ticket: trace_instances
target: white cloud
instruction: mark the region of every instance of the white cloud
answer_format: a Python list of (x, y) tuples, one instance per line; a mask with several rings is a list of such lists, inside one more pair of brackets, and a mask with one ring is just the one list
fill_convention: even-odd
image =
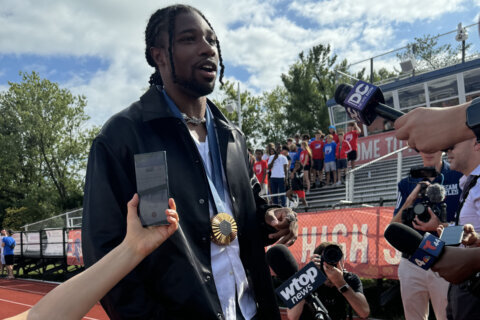
[[(447, 12), (459, 12), (467, 0), (437, 0), (434, 6), (430, 0), (405, 0), (400, 3), (396, 0), (374, 1), (333, 0), (308, 2), (281, 0), (239, 0), (233, 1), (211, 0), (190, 0), (185, 2), (201, 9), (211, 22), (219, 37), (225, 62), (229, 65), (246, 69), (250, 76), (241, 84), (242, 89), (247, 88), (257, 95), (281, 83), (280, 77), (297, 58), (299, 52), (318, 44), (330, 44), (341, 59), (347, 58), (349, 62), (358, 61), (399, 46), (402, 40), (395, 39), (396, 24), (437, 18)], [(0, 9), (0, 54), (37, 54), (47, 56), (67, 55), (82, 59), (87, 56), (105, 60), (106, 69), (76, 74), (63, 85), (78, 94), (86, 94), (88, 101), (88, 111), (96, 125), (102, 123), (112, 114), (121, 110), (137, 99), (148, 85), (148, 79), (153, 69), (148, 66), (144, 57), (144, 29), (151, 14), (160, 7), (176, 3), (177, 0), (158, 1), (150, 0), (141, 2), (109, 0), (93, 0), (71, 1), (49, 0), (40, 2), (33, 0), (3, 0)], [(234, 75), (226, 69), (225, 79), (237, 81)], [(63, 70), (44, 70), (43, 76)], [(287, 13), (296, 15), (295, 21), (288, 17)], [(40, 70), (41, 66), (34, 66), (35, 70)], [(218, 88), (213, 95), (218, 94)]]
[[(148, 80), (153, 69), (148, 66), (144, 57), (144, 29), (151, 14), (160, 7), (176, 3), (178, 1), (145, 1), (140, 4), (129, 1), (97, 1), (93, 0), (65, 2), (52, 0), (39, 3), (33, 0), (15, 1), (11, 0), (1, 4), (0, 13), (0, 54), (35, 54), (47, 56), (56, 55), (75, 56), (79, 58), (89, 56), (104, 59), (109, 67), (105, 70), (100, 70), (84, 79), (80, 73), (62, 85), (77, 94), (84, 94), (88, 100), (88, 112), (92, 117), (93, 123), (98, 124), (103, 122), (112, 114), (121, 110), (137, 99), (148, 85)], [(273, 10), (268, 2), (259, 4), (256, 0), (230, 1), (203, 1), (197, 0), (185, 2), (201, 9), (209, 19), (219, 35), (223, 48), (228, 48), (227, 41), (228, 26), (237, 22), (249, 24), (261, 24), (265, 16), (272, 14)], [(59, 70), (47, 70), (43, 65), (31, 65), (24, 68), (39, 71), (44, 78)], [(228, 62), (235, 66), (235, 55), (230, 56), (228, 49), (223, 54)], [(254, 58), (250, 56), (247, 65), (249, 70), (255, 71)], [(278, 78), (278, 74), (270, 73), (272, 77)], [(268, 69), (268, 66), (260, 66), (260, 69)], [(231, 51), (236, 52), (234, 45)]]
[(400, 2), (397, 0), (367, 0), (363, 1), (353, 0), (329, 0), (321, 2), (311, 1), (295, 1), (291, 3), (290, 8), (295, 11), (301, 16), (310, 18), (321, 25), (325, 25), (341, 23), (343, 24), (354, 21), (378, 21), (382, 23), (402, 22), (406, 22), (410, 23), (419, 20), (425, 20), (437, 18), (443, 14), (463, 10), (462, 4), (467, 0), (437, 0), (433, 2), (430, 0), (403, 0)]

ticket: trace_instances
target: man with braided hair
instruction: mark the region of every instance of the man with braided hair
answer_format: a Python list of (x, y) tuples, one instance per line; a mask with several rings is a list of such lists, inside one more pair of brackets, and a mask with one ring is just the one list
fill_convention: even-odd
[[(146, 29), (146, 60), (156, 70), (150, 80), (150, 88), (138, 101), (114, 116), (106, 123), (94, 141), (90, 153), (86, 178), (82, 234), (83, 255), (86, 266), (90, 266), (121, 242), (125, 233), (126, 204), (136, 191), (133, 155), (164, 150), (167, 156), (169, 196), (175, 199), (181, 223), (179, 231), (158, 248), (102, 299), (102, 305), (112, 319), (280, 319), (265, 257), (264, 246), (276, 241), (290, 245), (295, 241), (298, 227), (295, 214), (287, 209), (269, 207), (258, 195), (260, 188), (250, 167), (244, 134), (224, 117), (218, 109), (206, 96), (213, 91), (218, 69), (221, 83), (224, 69), (217, 37), (209, 22), (197, 9), (182, 4), (159, 9), (151, 16)], [(231, 242), (222, 242), (212, 231), (218, 218), (237, 226), (238, 232), (227, 235)]]

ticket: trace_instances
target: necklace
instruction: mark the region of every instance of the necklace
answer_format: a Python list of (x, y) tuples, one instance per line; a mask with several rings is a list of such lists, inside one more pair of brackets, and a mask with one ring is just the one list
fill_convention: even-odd
[(202, 125), (200, 124), (206, 123), (206, 121), (205, 117), (201, 118), (191, 117), (184, 113), (181, 113), (183, 118), (188, 125), (189, 123), (195, 126)]

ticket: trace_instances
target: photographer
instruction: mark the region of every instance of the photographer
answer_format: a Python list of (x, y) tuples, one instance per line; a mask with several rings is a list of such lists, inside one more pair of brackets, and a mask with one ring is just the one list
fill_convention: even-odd
[[(454, 220), (460, 194), (458, 183), (461, 174), (450, 169), (449, 163), (442, 161), (442, 151), (431, 154), (420, 152), (425, 167), (435, 167), (434, 175), (421, 174), (429, 170), (419, 170), (421, 177), (416, 178), (410, 176), (401, 180), (398, 185), (398, 195), (397, 204), (392, 221), (406, 224), (412, 227), (422, 234), (426, 231), (434, 233), (439, 224)], [(431, 270), (424, 270), (409, 262), (406, 256), (402, 255), (398, 270), (404, 314), (406, 319), (428, 319), (430, 299), (437, 319), (446, 319), (446, 311), (448, 283)], [(446, 196), (444, 202), (447, 208), (445, 212), (443, 203), (433, 203), (426, 195), (426, 189), (429, 185), (438, 183), (445, 189)], [(422, 202), (425, 212), (420, 215), (415, 214), (412, 206)], [(442, 215), (447, 216), (442, 219)]]
[(332, 320), (343, 319), (347, 319), (347, 314), (346, 310), (347, 302), (360, 317), (364, 318), (368, 317), (370, 310), (368, 303), (363, 293), (363, 289), (362, 284), (358, 276), (344, 269), (344, 261), (342, 249), (336, 244), (331, 242), (322, 242), (315, 250), (311, 260), (326, 274), (327, 278), (324, 284), (319, 287), (316, 291), (320, 300), (328, 311), (329, 315)]

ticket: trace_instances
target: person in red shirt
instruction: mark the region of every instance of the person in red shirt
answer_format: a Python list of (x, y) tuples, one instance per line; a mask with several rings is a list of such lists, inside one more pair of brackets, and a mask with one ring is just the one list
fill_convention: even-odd
[(307, 141), (302, 141), (301, 145), (302, 147), (302, 151), (300, 154), (300, 161), (301, 163), (304, 168), (304, 177), (303, 175), (304, 182), (304, 186), (305, 184), (307, 195), (310, 191), (310, 179), (309, 179), (311, 163), (312, 163), (312, 153), (310, 148), (308, 145)]
[(338, 134), (339, 138), (339, 142), (337, 145), (336, 149), (336, 153), (338, 176), (338, 180), (336, 184), (337, 185), (341, 185), (346, 174), (347, 164), (347, 156), (352, 150), (351, 144), (348, 141), (344, 140), (344, 136), (343, 132)]
[(336, 128), (334, 125), (330, 125), (328, 129), (329, 129), (329, 134), (332, 135), (332, 138), (335, 143), (338, 144), (339, 141), (337, 133)]
[(358, 150), (357, 141), (358, 137), (361, 132), (361, 130), (359, 126), (358, 126), (356, 122), (352, 122), (348, 124), (347, 130), (348, 130), (344, 137), (345, 140), (349, 142), (352, 148), (352, 151), (348, 153), (348, 157), (347, 158), (350, 163), (352, 170), (355, 166), (355, 161), (357, 157), (357, 148)]
[(263, 195), (267, 194), (268, 190), (267, 168), (268, 166), (266, 161), (262, 160), (263, 154), (263, 150), (259, 149), (257, 149), (256, 151), (255, 149), (255, 154), (256, 160), (253, 167), (257, 178), (261, 186), (261, 191), (258, 195)]
[(311, 142), (309, 146), (312, 152), (312, 158), (313, 162), (311, 168), (312, 184), (311, 188), (315, 187), (318, 175), (319, 186), (322, 184), (323, 176), (323, 169), (324, 155), (323, 150), (324, 142), (322, 137), (324, 133), (319, 129), (315, 136), (315, 140)]

